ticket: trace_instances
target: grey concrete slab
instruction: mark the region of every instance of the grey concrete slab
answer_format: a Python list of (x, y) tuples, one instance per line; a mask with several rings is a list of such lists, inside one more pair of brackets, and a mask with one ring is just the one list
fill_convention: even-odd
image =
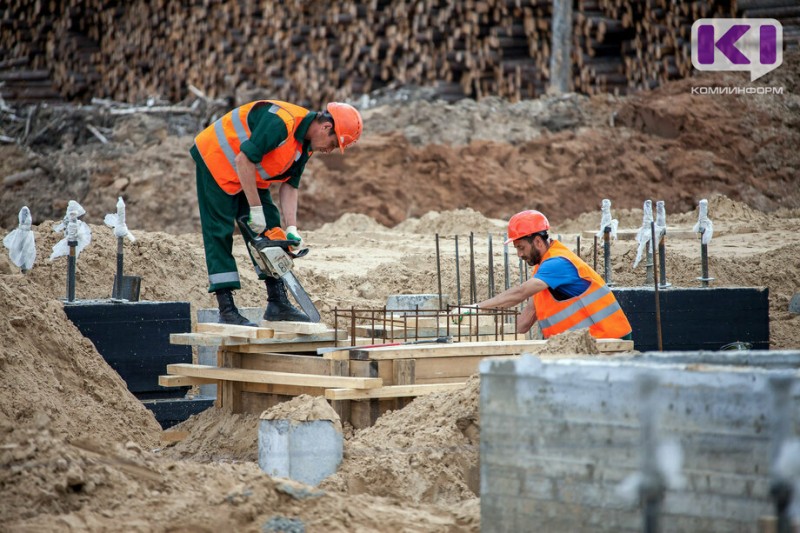
[(287, 478), (314, 486), (336, 471), (343, 457), (343, 436), (332, 421), (325, 420), (298, 421), (275, 419), (277, 420), (260, 420), (258, 438), (260, 468), (270, 476)]

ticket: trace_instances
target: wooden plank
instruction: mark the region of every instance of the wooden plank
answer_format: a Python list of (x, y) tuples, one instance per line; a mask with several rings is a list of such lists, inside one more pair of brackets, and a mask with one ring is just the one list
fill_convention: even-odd
[(243, 353), (241, 356), (241, 369), (260, 370), (278, 372), (290, 372), (302, 374), (321, 375), (331, 375), (331, 365), (329, 361), (317, 356), (271, 353), (261, 354)]
[(208, 333), (172, 333), (170, 336), (170, 343), (177, 345), (204, 346), (214, 346), (237, 345), (247, 343), (249, 339), (242, 337), (229, 337), (221, 335)]
[(166, 444), (172, 443), (179, 442), (183, 440), (189, 436), (189, 431), (181, 430), (166, 430), (162, 432), (160, 438), (161, 443)]
[[(350, 351), (351, 357), (360, 360), (376, 360), (437, 357), (450, 357), (478, 355), (486, 356), (507, 355), (514, 355), (545, 346), (547, 340), (522, 340), (518, 341), (503, 341), (463, 342), (450, 344), (407, 345), (401, 346), (378, 348), (355, 349)], [(607, 353), (610, 349), (614, 351), (628, 351), (633, 349), (633, 342), (616, 339), (596, 339), (598, 348), (602, 353)]]
[(420, 379), (430, 379), (434, 381), (441, 379), (456, 377), (463, 380), (477, 373), (480, 362), (487, 356), (479, 356), (454, 357), (444, 358), (424, 358), (416, 359), (415, 374), (416, 382), (420, 382)]
[(209, 365), (181, 364), (168, 364), (167, 373), (173, 375), (208, 378), (232, 382), (264, 383), (327, 388), (349, 388), (364, 389), (380, 387), (382, 383), (382, 379), (375, 377), (349, 377), (309, 375), (293, 373), (241, 369), (237, 367), (225, 368), (214, 367)]
[(305, 335), (312, 334), (317, 334), (329, 332), (333, 332), (334, 330), (323, 323), (302, 322), (290, 321), (268, 321), (264, 320), (260, 322), (262, 327), (272, 329), (277, 332), (285, 332)]
[(191, 377), (175, 375), (160, 375), (158, 378), (158, 384), (163, 387), (172, 387), (191, 386), (217, 383), (217, 380), (212, 379)]
[(211, 333), (227, 337), (237, 337), (251, 339), (268, 339), (273, 338), (275, 334), (275, 330), (269, 328), (259, 327), (254, 327), (215, 323), (197, 323), (195, 328), (197, 333)]
[(253, 393), (257, 393), (267, 395), (276, 395), (285, 396), (287, 399), (304, 394), (315, 396), (323, 396), (327, 388), (321, 387), (316, 387), (289, 385), (258, 383), (251, 383), (242, 383), (242, 392)]
[(439, 392), (448, 392), (461, 389), (465, 386), (465, 381), (453, 383), (429, 384), (399, 385), (388, 386), (367, 390), (345, 389), (328, 389), (324, 392), (327, 400), (347, 400), (393, 398), (414, 397)]

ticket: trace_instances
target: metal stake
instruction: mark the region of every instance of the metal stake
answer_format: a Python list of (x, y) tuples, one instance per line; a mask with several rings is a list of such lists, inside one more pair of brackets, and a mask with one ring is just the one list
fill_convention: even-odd
[(709, 286), (709, 282), (715, 278), (709, 278), (708, 263), (708, 250), (707, 244), (702, 243), (702, 236), (704, 232), (700, 232), (701, 244), (701, 277), (696, 279), (701, 280), (701, 287), (707, 288)]
[(488, 291), (488, 297), (494, 297), (494, 276), (493, 247), (492, 236), (490, 232), (488, 235), (488, 276), (489, 280)]
[(76, 251), (77, 241), (68, 241), (69, 250), (67, 276), (67, 301), (72, 302), (75, 300), (76, 264)]
[(605, 283), (609, 286), (612, 284), (611, 279), (611, 268), (610, 245), (610, 238), (611, 228), (610, 226), (606, 226), (603, 233), (604, 259), (604, 279)]
[(579, 235), (577, 237), (576, 250), (576, 254), (580, 259), (581, 257), (581, 236)]
[[(653, 271), (654, 277), (655, 310), (658, 347), (659, 351), (663, 351), (662, 326), (661, 322), (659, 289), (658, 278)], [(655, 226), (653, 221), (651, 221), (651, 237), (654, 243), (655, 235)]]
[(439, 235), (437, 232), (435, 235), (436, 257), (437, 270), (438, 290), (439, 305), (438, 306), (439, 310), (443, 309), (442, 277), (441, 274), (440, 249), (439, 239)]
[(510, 276), (509, 251), (508, 244), (504, 244), (504, 276), (505, 274), (504, 286), (505, 290), (510, 289)]
[(66, 230), (67, 243), (69, 247), (67, 278), (67, 301), (72, 302), (75, 300), (76, 266), (76, 258), (77, 260), (76, 248), (78, 244), (78, 233), (77, 214), (74, 210), (68, 212), (69, 219)]
[(477, 302), (477, 288), (475, 268), (474, 243), (474, 233), (470, 231), (470, 300), (470, 304)]
[(117, 238), (116, 276), (112, 298), (122, 298), (122, 289), (123, 285), (122, 281), (123, 277), (123, 238)]
[(666, 237), (664, 233), (659, 241), (658, 250), (658, 257), (660, 285), (661, 288), (666, 288), (672, 285), (667, 282), (666, 275), (666, 265), (665, 242)]
[(598, 245), (598, 241), (596, 233), (594, 236), (593, 251), (593, 270), (597, 271), (597, 267)]
[(461, 292), (460, 279), (460, 260), (459, 256), (458, 235), (455, 235), (455, 245), (456, 267), (456, 276), (457, 298), (457, 302), (460, 306), (462, 302)]

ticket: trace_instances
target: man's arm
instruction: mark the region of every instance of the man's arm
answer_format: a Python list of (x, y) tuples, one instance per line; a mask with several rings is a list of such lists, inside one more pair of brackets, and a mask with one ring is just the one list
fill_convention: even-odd
[(262, 205), (259, 197), (256, 184), (256, 170), (255, 166), (248, 158), (244, 152), (240, 152), (235, 158), (236, 167), (240, 183), (250, 206), (255, 207)]
[(530, 278), (523, 283), (513, 287), (491, 298), (478, 303), (478, 308), (507, 308), (515, 306), (539, 292), (548, 288), (547, 284), (537, 278)]
[(532, 327), (536, 321), (535, 307), (532, 305), (527, 305), (521, 312), (517, 320), (517, 333), (524, 334), (528, 332)]
[(298, 189), (292, 186), (291, 184), (285, 182), (280, 184), (279, 194), (282, 214), (284, 218), (285, 227), (293, 226), (297, 227)]

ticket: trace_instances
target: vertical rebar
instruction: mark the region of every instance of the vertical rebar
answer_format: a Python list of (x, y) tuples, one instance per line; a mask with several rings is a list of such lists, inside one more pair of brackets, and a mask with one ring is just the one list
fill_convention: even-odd
[(441, 275), (440, 247), (439, 240), (439, 233), (435, 233), (436, 259), (437, 270), (438, 292), (438, 309), (441, 310), (443, 309), (442, 276)]
[(112, 298), (122, 298), (123, 278), (123, 238), (117, 238), (116, 275)]
[(708, 287), (709, 276), (708, 267), (708, 255), (707, 244), (702, 243), (702, 232), (701, 235), (701, 287)]
[(580, 233), (577, 237), (576, 242), (576, 254), (580, 259), (581, 257), (581, 238)]
[[(660, 300), (658, 278), (654, 273), (654, 283), (655, 305), (655, 310), (656, 326), (658, 347), (659, 351), (663, 351), (662, 327), (660, 309)], [(655, 224), (651, 221), (651, 237), (655, 243)]]
[(658, 254), (659, 274), (660, 284), (661, 288), (665, 288), (671, 286), (671, 284), (667, 282), (666, 273), (665, 235), (662, 235), (659, 240), (658, 249)]
[(593, 269), (596, 273), (597, 271), (597, 266), (598, 246), (598, 240), (597, 235), (594, 235), (593, 252)]
[(604, 280), (607, 285), (611, 285), (611, 253), (610, 249), (611, 247), (610, 238), (611, 228), (610, 226), (606, 226), (603, 231), (604, 262)]
[(504, 283), (504, 289), (506, 290), (510, 288), (510, 268), (509, 253), (509, 249), (508, 244), (506, 244), (504, 238), (504, 274), (505, 278)]
[(461, 292), (460, 277), (460, 259), (459, 255), (458, 234), (455, 237), (455, 245), (456, 267), (456, 280), (457, 298), (457, 302), (459, 306), (462, 302)]
[(493, 249), (493, 245), (492, 236), (490, 232), (488, 235), (488, 275), (489, 279), (488, 286), (488, 297), (490, 298), (494, 296), (494, 272)]
[(470, 304), (477, 302), (477, 287), (475, 267), (474, 244), (474, 232), (470, 232), (470, 300)]
[(67, 301), (72, 302), (75, 300), (76, 263), (76, 251), (77, 241), (68, 241), (69, 251), (67, 267)]

